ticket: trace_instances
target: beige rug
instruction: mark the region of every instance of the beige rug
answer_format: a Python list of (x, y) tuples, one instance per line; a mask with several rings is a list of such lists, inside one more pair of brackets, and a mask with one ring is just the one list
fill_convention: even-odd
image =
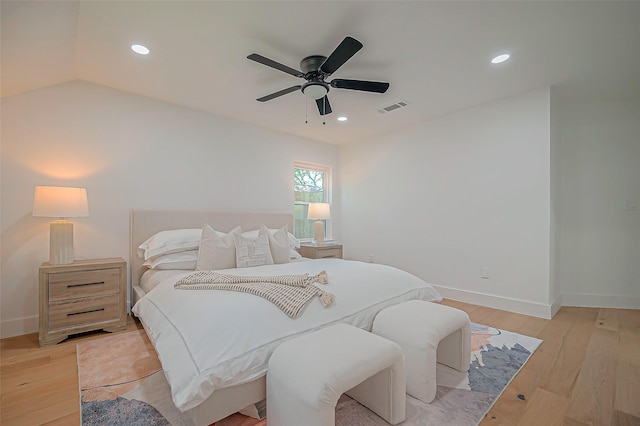
[[(177, 410), (172, 402), (170, 390), (155, 352), (144, 330), (131, 331), (77, 344), (82, 420), (82, 426), (106, 425), (115, 426), (157, 425), (194, 426), (190, 417)], [(436, 399), (429, 405), (408, 396), (405, 426), (421, 426), (426, 424), (467, 425), (476, 425), (482, 418), (541, 342), (537, 339), (478, 324), (472, 324), (472, 363), (469, 373), (462, 373), (438, 364), (437, 374), (438, 388)], [(336, 408), (336, 426), (387, 426), (385, 421), (355, 401), (343, 395)], [(216, 423), (215, 426), (266, 426), (266, 420), (256, 420), (237, 413)]]
[(131, 332), (115, 335), (82, 343), (77, 345), (78, 363), (81, 367), (79, 373), (83, 401), (109, 400), (117, 397), (136, 387), (141, 380), (161, 371), (162, 367), (154, 349), (143, 330), (139, 330)]

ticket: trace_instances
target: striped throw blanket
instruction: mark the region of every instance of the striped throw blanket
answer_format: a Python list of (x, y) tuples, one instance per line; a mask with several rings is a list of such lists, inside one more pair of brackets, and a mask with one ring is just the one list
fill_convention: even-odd
[(200, 290), (228, 290), (249, 293), (263, 298), (274, 304), (286, 314), (292, 318), (297, 318), (306, 304), (315, 296), (319, 296), (321, 302), (324, 307), (331, 305), (335, 299), (334, 295), (317, 287), (314, 283), (328, 284), (327, 272), (323, 271), (316, 275), (305, 274), (299, 275), (255, 276), (240, 276), (220, 273), (213, 271), (199, 271), (182, 278), (173, 286), (177, 289)]

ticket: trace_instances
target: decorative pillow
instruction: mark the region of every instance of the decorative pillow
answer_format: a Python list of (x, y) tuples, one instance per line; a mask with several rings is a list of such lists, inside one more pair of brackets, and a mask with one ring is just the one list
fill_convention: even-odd
[(300, 241), (292, 234), (288, 232), (288, 239), (290, 247), (295, 250), (296, 249), (300, 248)]
[(269, 245), (269, 238), (265, 228), (264, 230), (259, 230), (258, 237), (254, 239), (247, 238), (239, 234), (234, 234), (237, 266), (239, 268), (249, 267), (263, 265), (269, 265), (274, 263)]
[(292, 260), (301, 259), (302, 257), (302, 255), (298, 252), (295, 250), (290, 250), (290, 259)]
[(198, 257), (198, 250), (190, 250), (186, 251), (157, 256), (144, 262), (142, 265), (150, 269), (167, 270), (195, 270)]
[(240, 227), (236, 227), (227, 234), (216, 231), (209, 225), (205, 224), (202, 233), (202, 237), (200, 243), (196, 269), (199, 270), (214, 270), (236, 268), (236, 252), (234, 238), (235, 235), (239, 235), (241, 231)]
[(288, 238), (288, 231), (286, 225), (280, 229), (273, 232), (268, 231), (266, 227), (262, 226), (260, 230), (268, 236), (271, 255), (275, 264), (289, 263), (291, 259), (290, 254), (290, 248)]
[(160, 255), (190, 250), (198, 249), (200, 242), (202, 229), (177, 229), (173, 230), (162, 231), (155, 234), (148, 239), (138, 247), (138, 252), (139, 256), (147, 260)]
[[(288, 233), (288, 239), (290, 248), (293, 249), (300, 248), (300, 243), (292, 233)], [(256, 239), (260, 230), (258, 229), (254, 230), (248, 231), (242, 233), (242, 237), (243, 236), (250, 239)], [(278, 229), (273, 229), (269, 228), (268, 231), (272, 234), (278, 231)], [(286, 224), (285, 226), (287, 229), (288, 227)]]

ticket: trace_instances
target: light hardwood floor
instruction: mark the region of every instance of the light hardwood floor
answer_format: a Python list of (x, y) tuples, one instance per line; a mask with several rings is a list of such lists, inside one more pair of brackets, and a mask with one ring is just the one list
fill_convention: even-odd
[[(484, 324), (543, 339), (542, 344), (508, 387), (484, 419), (480, 425), (598, 425), (640, 425), (640, 310), (581, 308), (563, 307), (551, 321), (454, 301), (446, 300), (442, 303), (467, 311), (473, 322)], [(53, 347), (39, 349), (37, 333), (1, 340), (0, 385), (0, 422), (3, 426), (16, 425), (77, 425), (79, 421), (79, 396), (75, 344), (80, 341), (107, 336), (105, 332), (94, 332), (72, 337)], [(140, 328), (139, 324), (129, 318), (128, 331)]]

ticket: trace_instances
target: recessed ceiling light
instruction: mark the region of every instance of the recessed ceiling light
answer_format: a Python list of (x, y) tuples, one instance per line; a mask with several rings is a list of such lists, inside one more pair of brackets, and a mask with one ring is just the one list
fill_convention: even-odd
[(138, 44), (133, 44), (132, 46), (131, 44), (131, 49), (136, 53), (142, 55), (146, 55), (150, 53), (150, 51), (146, 46)]
[(506, 53), (502, 54), (501, 54), (495, 57), (491, 60), (491, 63), (496, 64), (502, 63), (506, 61), (510, 58), (510, 54)]
[(342, 122), (347, 121), (348, 118), (345, 116), (340, 116), (336, 118), (338, 119), (337, 120)]

